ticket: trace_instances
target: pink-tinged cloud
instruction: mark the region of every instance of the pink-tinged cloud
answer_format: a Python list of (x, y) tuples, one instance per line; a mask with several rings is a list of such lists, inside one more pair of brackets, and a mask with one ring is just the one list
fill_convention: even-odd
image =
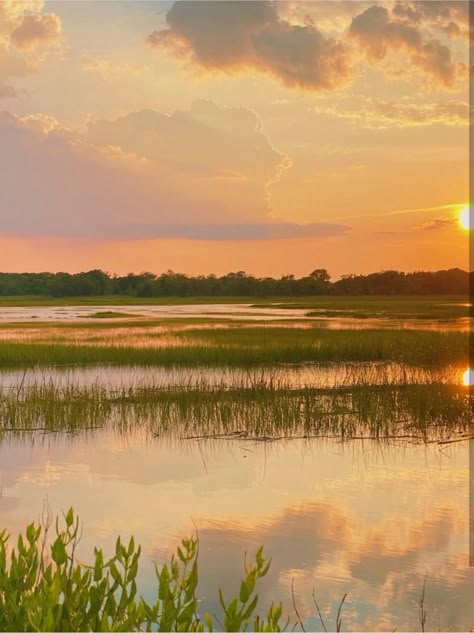
[(177, 1), (166, 15), (169, 28), (151, 33), (147, 41), (150, 46), (163, 49), (180, 58), (189, 59), (204, 70), (230, 72), (245, 69), (256, 70), (276, 77), (287, 86), (312, 90), (332, 89), (348, 82), (352, 77), (353, 72), (349, 61), (347, 48), (343, 43), (326, 37), (312, 24), (302, 25), (290, 23), (279, 16), (276, 3), (264, 1), (245, 1), (229, 0), (225, 2), (215, 1)]
[(61, 35), (61, 23), (58, 17), (52, 13), (45, 14), (24, 15), (19, 26), (12, 31), (11, 36), (11, 40), (16, 47), (20, 49), (29, 49), (34, 48), (40, 45), (49, 45), (58, 41)]
[(272, 184), (290, 164), (288, 157), (274, 148), (265, 135), (255, 114), (242, 108), (222, 108), (211, 102), (199, 101), (189, 110), (178, 111), (169, 116), (153, 111), (137, 112), (113, 121), (97, 121), (91, 124), (87, 138), (61, 128), (53, 118), (42, 115), (20, 118), (4, 113), (0, 117), (2, 148), (0, 155), (0, 222), (3, 235), (48, 235), (102, 239), (183, 238), (205, 240), (233, 240), (278, 239), (289, 237), (323, 237), (346, 234), (350, 227), (336, 223), (313, 223), (304, 225), (271, 219), (269, 197)]
[(0, 1), (0, 98), (11, 98), (16, 96), (15, 88), (10, 85), (9, 81), (16, 77), (23, 77), (37, 70), (47, 50), (56, 48), (62, 42), (62, 34), (61, 23), (57, 15), (53, 13), (42, 13), (43, 2), (27, 0), (23, 2), (8, 2)]

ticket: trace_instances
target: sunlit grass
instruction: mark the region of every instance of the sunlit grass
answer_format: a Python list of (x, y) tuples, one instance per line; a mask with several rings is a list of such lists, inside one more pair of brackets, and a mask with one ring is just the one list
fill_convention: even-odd
[[(60, 365), (88, 364), (184, 366), (191, 367), (200, 366), (266, 366), (290, 363), (362, 361), (391, 361), (412, 364), (431, 364), (443, 365), (453, 363), (467, 365), (469, 356), (469, 338), (467, 333), (396, 330), (362, 330), (357, 332), (342, 330), (312, 330), (269, 327), (265, 328), (195, 329), (172, 332), (175, 342), (171, 346), (159, 344), (163, 333), (156, 333), (157, 345), (149, 344), (139, 347), (130, 343), (124, 345), (119, 337), (113, 341), (101, 342), (100, 338), (93, 344), (74, 343), (66, 340), (36, 343), (8, 341), (0, 344), (0, 368)], [(137, 346), (141, 342), (137, 336)]]

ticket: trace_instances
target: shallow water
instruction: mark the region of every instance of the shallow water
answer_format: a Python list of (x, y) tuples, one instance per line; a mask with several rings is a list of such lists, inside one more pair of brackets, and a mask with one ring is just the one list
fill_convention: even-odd
[(210, 387), (248, 388), (265, 385), (276, 388), (294, 388), (313, 387), (330, 388), (359, 385), (439, 383), (459, 385), (464, 384), (466, 368), (457, 366), (437, 367), (412, 367), (397, 363), (385, 362), (329, 363), (325, 364), (309, 363), (302, 365), (283, 365), (275, 367), (255, 368), (247, 370), (232, 368), (184, 368), (105, 366), (40, 367), (23, 370), (0, 370), (0, 391), (16, 390), (42, 386), (55, 386), (62, 389), (67, 386), (84, 387), (100, 387), (111, 391), (118, 390), (150, 387), (163, 388), (172, 386), (181, 387)]
[[(292, 327), (291, 321), (306, 319), (307, 327), (316, 327), (324, 329), (406, 329), (444, 331), (468, 331), (471, 324), (469, 316), (450, 320), (376, 317), (370, 318), (358, 318), (341, 315), (329, 317), (323, 315), (326, 310), (321, 310), (321, 317), (307, 317), (308, 312), (317, 313), (318, 309), (255, 307), (249, 304), (211, 304), (191, 305), (136, 305), (116, 306), (112, 305), (92, 306), (44, 306), (22, 307), (0, 307), (0, 323), (18, 322), (23, 323), (45, 322), (110, 323), (119, 320), (136, 320), (141, 318), (172, 319), (202, 318), (246, 321), (250, 323), (259, 321), (268, 322), (277, 322)], [(110, 318), (91, 319), (95, 314), (108, 311), (125, 314), (124, 319)], [(3, 331), (3, 336), (9, 336), (7, 332)], [(299, 322), (298, 327), (303, 326)]]
[(417, 605), (426, 574), (427, 630), (446, 629), (468, 630), (474, 625), (473, 571), (468, 565), (468, 443), (445, 446), (382, 445), (369, 441), (351, 443), (300, 441), (272, 444), (151, 441), (138, 432), (121, 437), (107, 431), (78, 439), (37, 437), (26, 441), (13, 438), (0, 446), (0, 472), (2, 488), (0, 503), (1, 524), (15, 534), (29, 521), (40, 518), (45, 500), (55, 513), (73, 504), (84, 523), (84, 533), (77, 556), (86, 563), (94, 543), (112, 553), (116, 536), (133, 534), (144, 550), (140, 579), (140, 591), (151, 597), (155, 591), (152, 561), (166, 561), (182, 536), (193, 534), (197, 525), (200, 541), (200, 590), (202, 608), (218, 614), (217, 587), (221, 585), (227, 598), (237, 589), (245, 549), (252, 554), (261, 543), (273, 562), (269, 574), (260, 584), (260, 608), (264, 608), (272, 600), (282, 600), (291, 617), (291, 627), (295, 619), (291, 605), (291, 583), (294, 578), (297, 607), (309, 630), (321, 630), (311, 595), (313, 588), (329, 630), (333, 630), (338, 603), (346, 591), (348, 595), (343, 612), (343, 630), (420, 630)]
[[(304, 318), (307, 309), (293, 309), (255, 308), (247, 304), (188, 304), (186, 305), (130, 305), (118, 306), (114, 305), (70, 306), (0, 307), (0, 321), (29, 321), (34, 318), (43, 321), (66, 321), (87, 319), (89, 323), (92, 317), (98, 313), (111, 311), (117, 313), (121, 313), (135, 317), (174, 318), (201, 317), (207, 317), (250, 320), (254, 319), (275, 320), (282, 318)], [(107, 319), (100, 318), (100, 321), (111, 320), (116, 322), (117, 318)]]

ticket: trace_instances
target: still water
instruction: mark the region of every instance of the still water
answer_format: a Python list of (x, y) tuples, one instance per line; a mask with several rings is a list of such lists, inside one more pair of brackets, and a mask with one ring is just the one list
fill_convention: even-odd
[(181, 368), (125, 366), (105, 366), (35, 367), (24, 370), (0, 370), (0, 392), (24, 390), (44, 386), (60, 388), (73, 387), (98, 387), (111, 392), (131, 389), (180, 387), (187, 388), (207, 388), (216, 387), (242, 389), (265, 385), (269, 387), (294, 389), (307, 387), (328, 388), (363, 385), (402, 384), (429, 384), (436, 382), (440, 384), (472, 385), (472, 371), (458, 365), (414, 367), (398, 363), (380, 362), (312, 363), (244, 369), (238, 368)]
[[(250, 324), (258, 322), (280, 322), (292, 327), (291, 321), (299, 321), (298, 328), (305, 325), (300, 321), (305, 320), (307, 327), (316, 327), (325, 329), (407, 329), (441, 331), (468, 331), (472, 321), (468, 316), (446, 320), (438, 319), (390, 318), (375, 315), (370, 318), (361, 318), (345, 316), (343, 310), (339, 310), (340, 316), (325, 317), (325, 309), (288, 308), (256, 307), (249, 304), (205, 304), (199, 305), (189, 304), (187, 305), (132, 305), (116, 306), (112, 305), (68, 306), (0, 307), (0, 323), (26, 323), (33, 324), (37, 322), (79, 324), (98, 322), (92, 317), (102, 313), (99, 323), (135, 320), (139, 325), (139, 319), (181, 319), (200, 318), (231, 321), (246, 321)], [(103, 318), (106, 312), (122, 313), (124, 318)], [(11, 338), (12, 334), (5, 331), (1, 334)], [(314, 316), (308, 317), (309, 311)]]
[(123, 437), (106, 430), (87, 437), (32, 437), (28, 440), (11, 438), (0, 445), (1, 509), (2, 526), (16, 534), (29, 521), (40, 518), (45, 501), (55, 513), (74, 505), (85, 526), (78, 557), (86, 563), (94, 543), (112, 553), (116, 536), (133, 534), (144, 550), (139, 589), (148, 597), (154, 593), (153, 561), (160, 562), (169, 558), (180, 538), (199, 531), (202, 609), (218, 614), (217, 587), (221, 585), (227, 597), (237, 590), (245, 550), (252, 554), (261, 543), (272, 560), (270, 572), (260, 585), (261, 610), (272, 600), (282, 600), (294, 623), (290, 587), (294, 578), (297, 607), (309, 630), (321, 630), (312, 598), (313, 588), (328, 629), (333, 631), (337, 609), (343, 594), (348, 594), (343, 612), (343, 630), (420, 630), (417, 605), (426, 575), (427, 630), (470, 630), (474, 624), (474, 570), (468, 567), (468, 446), (465, 442), (441, 446), (435, 445), (379, 444), (372, 442), (299, 441), (268, 443), (151, 440), (138, 432)]

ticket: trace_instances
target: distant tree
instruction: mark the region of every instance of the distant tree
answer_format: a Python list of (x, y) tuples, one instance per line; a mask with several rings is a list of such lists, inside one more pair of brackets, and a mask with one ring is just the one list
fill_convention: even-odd
[(326, 269), (315, 269), (310, 273), (309, 277), (310, 277), (322, 283), (326, 283), (330, 282), (330, 275)]
[(298, 278), (291, 274), (285, 275), (278, 279), (270, 277), (257, 278), (241, 270), (218, 277), (214, 275), (190, 277), (170, 270), (158, 276), (149, 272), (122, 276), (112, 275), (97, 269), (75, 274), (65, 273), (0, 273), (0, 295), (37, 295), (70, 296), (114, 294), (149, 297), (158, 296), (312, 296), (324, 294), (360, 295), (391, 294), (395, 295), (408, 294), (418, 295), (437, 294), (468, 294), (470, 289), (474, 289), (474, 273), (455, 268), (449, 270), (404, 272), (393, 270), (380, 271), (366, 275), (346, 275), (332, 283), (327, 269), (316, 269), (306, 277)]

